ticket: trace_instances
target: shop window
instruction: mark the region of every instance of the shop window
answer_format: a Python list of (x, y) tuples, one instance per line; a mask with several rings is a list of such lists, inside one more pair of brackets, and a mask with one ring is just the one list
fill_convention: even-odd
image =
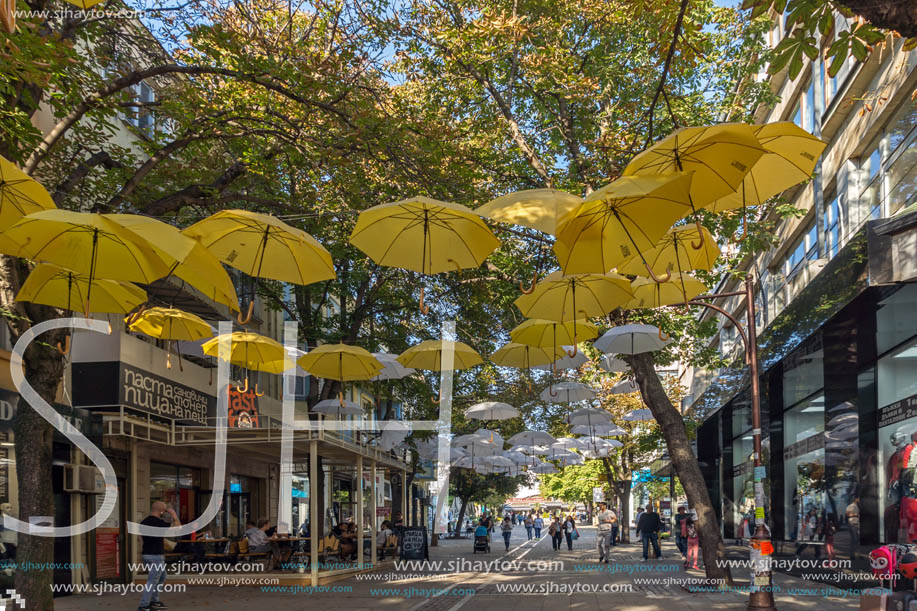
[(825, 247), (827, 258), (833, 258), (837, 254), (839, 247), (839, 199), (836, 195), (825, 206), (823, 217)]
[(880, 302), (877, 312), (877, 353), (881, 355), (913, 337), (917, 332), (917, 284), (906, 284)]
[(199, 516), (199, 509), (197, 499), (200, 488), (200, 470), (174, 465), (150, 462), (150, 501), (161, 501), (175, 508), (181, 522), (187, 524)]
[(883, 543), (911, 543), (917, 540), (917, 457), (917, 418), (907, 418), (909, 411), (905, 408), (917, 401), (917, 338), (879, 359), (877, 366), (878, 416), (879, 429), (879, 497), (880, 539)]
[(827, 482), (825, 472), (825, 441), (824, 437), (825, 419), (824, 395), (820, 393), (803, 401), (786, 411), (783, 416), (784, 440), (784, 517), (787, 538), (801, 542), (818, 538), (817, 526), (829, 518), (827, 504)]
[(784, 362), (783, 387), (783, 406), (787, 408), (820, 391), (824, 387), (822, 342), (820, 334), (789, 355)]
[(754, 509), (753, 450), (754, 452), (753, 437), (750, 431), (733, 441), (733, 465), (732, 469), (733, 483), (732, 511), (736, 538), (749, 538), (753, 533)]
[(886, 145), (889, 152), (884, 171), (886, 176), (886, 189), (882, 201), (889, 216), (917, 201), (917, 129), (917, 105), (906, 101), (892, 121), (886, 136)]

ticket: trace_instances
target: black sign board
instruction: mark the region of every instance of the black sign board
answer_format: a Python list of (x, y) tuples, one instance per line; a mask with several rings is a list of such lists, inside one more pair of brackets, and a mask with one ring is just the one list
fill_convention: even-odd
[(216, 397), (124, 363), (117, 362), (73, 363), (73, 405), (93, 409), (116, 408), (121, 405), (165, 419), (175, 420), (187, 425), (215, 426)]
[(429, 560), (427, 529), (424, 525), (417, 527), (403, 527), (401, 537), (401, 560)]
[(790, 460), (811, 452), (824, 448), (825, 443), (824, 432), (819, 433), (811, 436), (785, 447), (783, 454), (784, 460)]
[(878, 429), (884, 427), (917, 417), (917, 395), (913, 395), (881, 408), (878, 412)]

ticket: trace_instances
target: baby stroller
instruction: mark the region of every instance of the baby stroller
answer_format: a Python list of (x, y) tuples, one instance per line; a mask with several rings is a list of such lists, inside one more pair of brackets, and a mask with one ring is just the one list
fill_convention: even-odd
[(487, 553), (491, 553), (488, 536), (488, 529), (484, 526), (478, 526), (475, 530), (473, 552), (475, 554), (479, 551)]

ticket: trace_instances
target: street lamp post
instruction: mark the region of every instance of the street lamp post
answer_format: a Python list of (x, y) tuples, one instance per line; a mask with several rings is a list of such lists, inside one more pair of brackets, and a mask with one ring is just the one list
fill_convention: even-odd
[[(765, 468), (762, 462), (762, 445), (760, 403), (760, 395), (753, 274), (749, 272), (746, 276), (743, 291), (703, 295), (688, 302), (687, 305), (703, 306), (718, 312), (730, 320), (735, 326), (743, 340), (751, 381), (752, 430), (754, 450), (755, 531), (751, 541), (751, 557), (753, 569), (748, 609), (754, 611), (763, 611), (776, 610), (772, 589), (772, 574), (768, 556), (774, 551), (770, 539), (770, 533), (765, 524), (765, 494), (764, 490)], [(724, 309), (705, 300), (744, 295), (746, 299), (747, 322), (745, 330), (738, 320)]]

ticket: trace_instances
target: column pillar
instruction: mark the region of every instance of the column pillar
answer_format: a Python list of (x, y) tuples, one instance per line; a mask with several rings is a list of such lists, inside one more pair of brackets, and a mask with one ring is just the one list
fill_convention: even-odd
[(319, 538), (321, 535), (318, 530), (318, 510), (317, 502), (318, 480), (319, 475), (317, 465), (317, 441), (313, 438), (310, 442), (309, 453), (309, 494), (310, 514), (309, 518), (310, 526), (310, 555), (311, 585), (314, 587), (318, 585), (318, 570)]

